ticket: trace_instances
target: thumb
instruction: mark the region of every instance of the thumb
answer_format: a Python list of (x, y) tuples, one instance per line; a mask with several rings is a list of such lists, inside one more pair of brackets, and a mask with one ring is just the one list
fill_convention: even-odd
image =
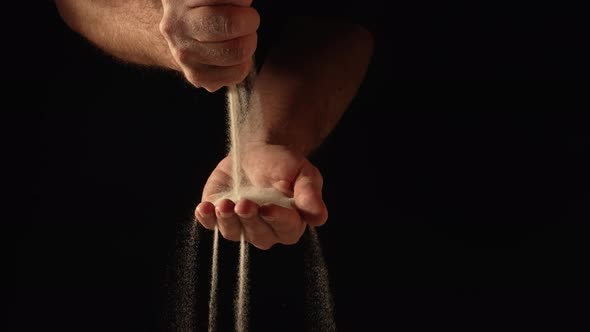
[(323, 179), (318, 169), (310, 163), (306, 161), (294, 183), (294, 195), (295, 205), (299, 211), (304, 222), (305, 222), (313, 226), (318, 226), (322, 225), (327, 221), (328, 215), (327, 208), (323, 200), (322, 195)]

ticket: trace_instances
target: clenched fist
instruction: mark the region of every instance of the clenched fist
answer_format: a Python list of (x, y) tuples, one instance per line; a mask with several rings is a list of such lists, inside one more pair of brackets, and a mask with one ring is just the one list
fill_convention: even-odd
[(197, 87), (202, 87), (211, 92), (215, 91), (224, 86), (238, 83), (245, 79), (252, 65), (252, 58), (257, 45), (257, 36), (256, 32), (260, 23), (260, 18), (256, 10), (250, 6), (253, 0), (162, 0), (163, 6), (163, 16), (159, 29), (166, 39), (171, 50), (173, 56), (183, 72), (187, 80)]

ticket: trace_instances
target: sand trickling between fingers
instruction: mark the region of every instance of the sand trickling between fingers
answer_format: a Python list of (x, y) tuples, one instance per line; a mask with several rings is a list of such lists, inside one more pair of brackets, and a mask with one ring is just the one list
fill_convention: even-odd
[(197, 276), (197, 259), (199, 231), (198, 223), (193, 221), (182, 223), (179, 236), (177, 260), (176, 275), (177, 284), (175, 290), (174, 295), (175, 311), (173, 325), (173, 329), (177, 331), (191, 331), (193, 326), (195, 315)]
[(336, 325), (334, 317), (334, 306), (330, 288), (328, 272), (322, 252), (321, 246), (317, 232), (314, 227), (308, 226), (305, 236), (306, 246), (305, 260), (306, 276), (306, 304), (308, 308), (307, 315), (307, 325), (310, 331), (316, 331), (327, 332), (336, 331)]
[[(260, 205), (271, 203), (290, 208), (295, 207), (293, 198), (286, 197), (276, 189), (253, 187), (244, 176), (241, 167), (241, 157), (240, 130), (243, 126), (247, 114), (254, 108), (259, 107), (257, 96), (251, 93), (255, 78), (255, 73), (251, 72), (247, 79), (238, 85), (229, 87), (227, 92), (228, 126), (228, 148), (232, 163), (232, 189), (212, 199), (216, 205), (221, 199), (229, 199), (236, 203), (242, 198), (246, 198)], [(334, 316), (334, 307), (330, 289), (328, 274), (317, 233), (313, 227), (309, 226), (305, 235), (305, 250), (307, 289), (306, 295), (307, 325), (310, 331), (336, 331)], [(183, 251), (187, 257), (181, 263), (177, 306), (176, 331), (193, 331), (196, 284), (196, 268), (197, 228), (196, 223), (183, 245)], [(248, 331), (249, 325), (249, 249), (247, 235), (242, 228), (240, 236), (239, 258), (237, 272), (237, 282), (234, 301), (234, 309), (235, 331), (240, 332)], [(219, 253), (219, 231), (216, 226), (213, 235), (213, 241), (211, 271), (211, 284), (209, 299), (208, 332), (217, 332)]]
[(211, 270), (211, 282), (209, 300), (209, 304), (208, 331), (211, 332), (217, 331), (217, 295), (218, 273), (218, 252), (219, 232), (217, 227), (215, 227), (213, 237), (212, 261)]
[(234, 304), (235, 308), (235, 328), (237, 332), (244, 332), (248, 330), (248, 304), (249, 300), (248, 297), (249, 293), (248, 280), (248, 247), (243, 231), (240, 240), (240, 253), (238, 273), (238, 283), (236, 291)]

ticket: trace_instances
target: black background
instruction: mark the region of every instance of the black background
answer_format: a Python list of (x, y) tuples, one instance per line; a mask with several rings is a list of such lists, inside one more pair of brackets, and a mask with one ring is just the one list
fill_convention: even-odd
[[(587, 34), (575, 8), (522, 5), (415, 2), (411, 4), (364, 6), (377, 37), (375, 56), (364, 85), (340, 125), (311, 158), (325, 176), (325, 196), (331, 220), (319, 230), (332, 282), (339, 330), (350, 331), (448, 329), (470, 331), (525, 330), (542, 327), (566, 331), (588, 329), (588, 222), (590, 218), (590, 129), (582, 114), (589, 109), (587, 85), (570, 79), (587, 78)], [(39, 3), (35, 47), (24, 48), (23, 59), (34, 59), (16, 82), (25, 87), (20, 97), (25, 124), (13, 144), (24, 162), (19, 174), (28, 201), (21, 214), (31, 217), (18, 234), (16, 248), (16, 317), (22, 330), (167, 330), (170, 325), (178, 233), (190, 220), (204, 181), (225, 151), (223, 92), (211, 94), (193, 89), (176, 74), (124, 64), (94, 48), (64, 25), (50, 2)], [(262, 252), (252, 248), (252, 331), (301, 331), (304, 323), (302, 244)], [(222, 319), (229, 326), (236, 244), (222, 243)], [(200, 275), (206, 277), (211, 233), (204, 232)]]

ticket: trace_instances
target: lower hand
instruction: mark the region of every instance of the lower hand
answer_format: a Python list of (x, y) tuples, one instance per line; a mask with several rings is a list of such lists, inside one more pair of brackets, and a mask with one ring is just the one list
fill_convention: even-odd
[(323, 179), (318, 169), (309, 162), (305, 157), (291, 151), (283, 146), (256, 143), (244, 146), (242, 162), (243, 175), (252, 186), (259, 188), (273, 188), (294, 200), (294, 208), (288, 208), (273, 204), (259, 205), (245, 198), (235, 203), (226, 198), (214, 204), (215, 197), (230, 190), (232, 182), (231, 167), (232, 163), (231, 156), (225, 157), (217, 166), (210, 176), (204, 188), (202, 202), (196, 207), (195, 216), (205, 228), (212, 230), (217, 226), (223, 237), (233, 241), (239, 241), (242, 229), (246, 240), (258, 248), (265, 250), (278, 243), (285, 244), (296, 244), (304, 232), (306, 225), (319, 226), (326, 222), (328, 215), (322, 196)]

